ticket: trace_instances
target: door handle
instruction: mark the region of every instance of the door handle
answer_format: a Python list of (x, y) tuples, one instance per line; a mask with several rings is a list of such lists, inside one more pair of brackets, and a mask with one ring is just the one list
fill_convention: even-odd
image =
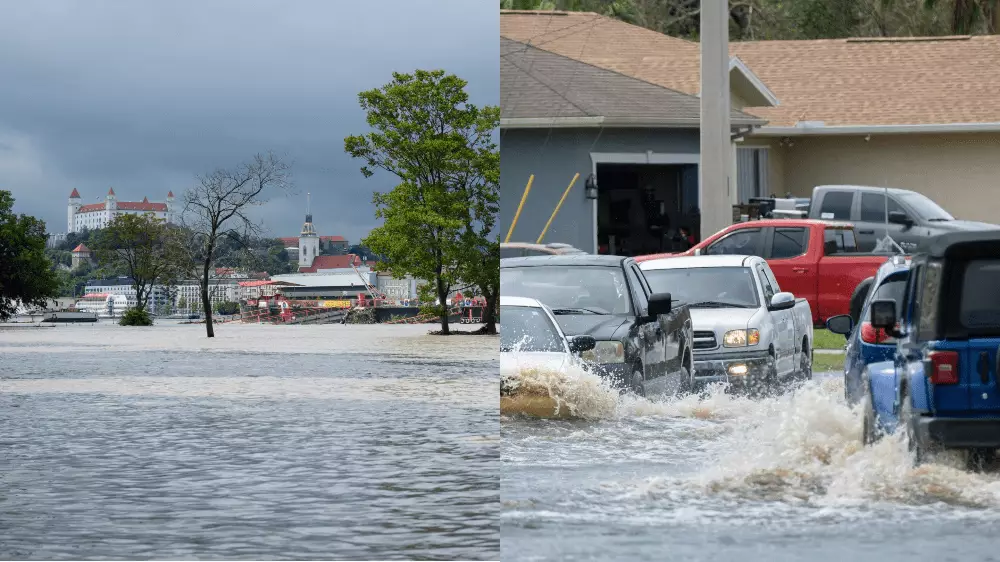
[(794, 267), (793, 266), (792, 271), (796, 273), (808, 273), (809, 269), (808, 268), (800, 267)]
[(865, 229), (867, 230), (859, 230), (858, 233), (861, 234), (874, 234), (874, 230), (869, 230)]

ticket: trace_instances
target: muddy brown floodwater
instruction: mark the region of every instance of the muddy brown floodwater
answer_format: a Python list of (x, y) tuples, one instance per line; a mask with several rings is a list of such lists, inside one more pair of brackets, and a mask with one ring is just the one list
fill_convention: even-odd
[(431, 337), (426, 326), (218, 326), (215, 340), (205, 339), (202, 325), (165, 324), (143, 329), (104, 324), (0, 331), (0, 559), (402, 559), (498, 559), (500, 546), (499, 525), (498, 340), (479, 336)]
[(685, 560), (850, 561), (873, 560), (997, 560), (995, 530), (1000, 527), (1000, 476), (965, 472), (959, 458), (942, 459), (936, 464), (913, 469), (902, 441), (892, 436), (869, 448), (860, 447), (861, 417), (844, 404), (842, 376), (827, 372), (798, 390), (777, 398), (752, 402), (720, 393), (661, 402), (616, 397), (587, 375), (577, 374), (552, 390), (580, 404), (575, 421), (538, 421), (509, 416), (501, 418), (501, 514), (502, 560)]

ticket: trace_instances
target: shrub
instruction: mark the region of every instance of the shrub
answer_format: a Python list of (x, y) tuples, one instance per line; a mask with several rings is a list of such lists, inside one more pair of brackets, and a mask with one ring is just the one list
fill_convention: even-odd
[(216, 314), (225, 315), (232, 315), (240, 313), (240, 307), (238, 303), (234, 302), (219, 302), (214, 306)]
[(123, 326), (153, 326), (153, 321), (148, 312), (145, 309), (131, 308), (125, 311), (125, 312), (120, 320), (119, 324)]

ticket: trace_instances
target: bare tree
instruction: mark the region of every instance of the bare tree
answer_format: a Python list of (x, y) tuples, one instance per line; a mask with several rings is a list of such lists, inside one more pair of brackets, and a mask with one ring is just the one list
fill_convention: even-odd
[(252, 160), (232, 169), (220, 169), (199, 178), (199, 185), (185, 193), (184, 223), (192, 232), (192, 250), (199, 266), (200, 295), (205, 315), (207, 337), (214, 337), (210, 288), (210, 281), (222, 238), (244, 241), (259, 237), (262, 229), (248, 214), (249, 210), (266, 202), (269, 193), (276, 190), (286, 191), (290, 186), (290, 166), (272, 152), (255, 155)]

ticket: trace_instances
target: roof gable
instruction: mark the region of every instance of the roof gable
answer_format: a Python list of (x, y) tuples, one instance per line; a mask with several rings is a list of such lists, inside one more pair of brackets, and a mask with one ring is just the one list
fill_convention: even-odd
[[(573, 119), (576, 124), (582, 119), (593, 119), (593, 125), (674, 126), (698, 126), (700, 119), (700, 100), (696, 97), (540, 49), (527, 44), (501, 37), (501, 96), (502, 126), (509, 126), (515, 120), (540, 120), (539, 126), (553, 125), (553, 120)], [(731, 114), (732, 124), (763, 124), (762, 120), (735, 110)]]

